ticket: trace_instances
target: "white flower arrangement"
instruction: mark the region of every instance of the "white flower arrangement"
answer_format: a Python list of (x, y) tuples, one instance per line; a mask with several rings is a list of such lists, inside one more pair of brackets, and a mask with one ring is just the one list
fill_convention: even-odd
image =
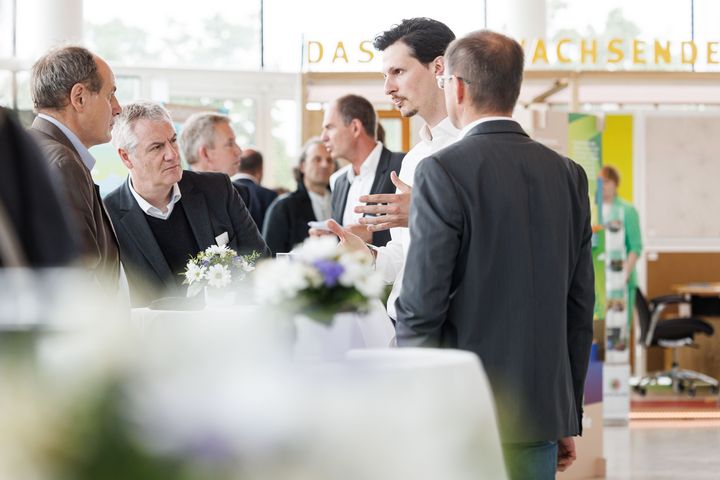
[(351, 251), (339, 245), (334, 237), (310, 237), (291, 254), (290, 261), (270, 260), (260, 263), (254, 277), (256, 300), (261, 304), (285, 307), (297, 313), (303, 313), (323, 323), (330, 323), (335, 313), (353, 311), (366, 311), (371, 300), (380, 299), (385, 292), (386, 286), (380, 274), (375, 271), (371, 257), (363, 252)]
[(206, 286), (220, 289), (229, 287), (232, 283), (242, 281), (247, 275), (255, 269), (255, 263), (261, 254), (255, 252), (245, 256), (239, 256), (237, 252), (225, 246), (212, 245), (192, 258), (187, 262), (185, 271), (183, 274), (185, 278), (183, 283), (188, 285), (188, 296), (193, 296), (197, 294)]

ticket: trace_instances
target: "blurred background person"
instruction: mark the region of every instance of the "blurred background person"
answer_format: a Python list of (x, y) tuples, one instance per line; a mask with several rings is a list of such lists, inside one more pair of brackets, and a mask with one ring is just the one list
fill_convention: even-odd
[(53, 176), (45, 158), (30, 137), (5, 109), (0, 108), (0, 199), (0, 268), (25, 266), (35, 268), (67, 266), (77, 258), (79, 245), (75, 241), (76, 228), (72, 224), (68, 205), (60, 191), (58, 173)]
[(359, 198), (364, 195), (394, 193), (396, 188), (389, 177), (392, 170), (399, 173), (405, 153), (392, 152), (377, 140), (377, 115), (371, 103), (363, 97), (356, 95), (345, 95), (332, 102), (325, 112), (321, 139), (334, 159), (347, 159), (351, 165), (344, 174), (337, 177), (333, 189), (333, 219), (360, 237), (366, 242), (378, 246), (384, 246), (390, 239), (390, 232), (386, 230), (375, 233), (370, 232), (366, 226), (358, 224), (362, 214), (355, 211), (360, 202)]
[(618, 170), (608, 164), (601, 168), (600, 175), (602, 180), (603, 214), (603, 222), (607, 223), (607, 220), (611, 218), (611, 212), (616, 211), (622, 219), (624, 229), (626, 258), (623, 267), (628, 294), (628, 320), (631, 321), (634, 313), (635, 290), (638, 284), (635, 266), (642, 252), (643, 247), (638, 213), (634, 206), (618, 196), (617, 191), (620, 184), (620, 176)]
[(326, 220), (331, 217), (331, 195), (329, 189), (329, 179), (335, 168), (335, 163), (320, 139), (316, 137), (309, 140), (304, 146), (294, 173), (298, 184), (297, 190), (275, 200), (268, 210), (263, 231), (263, 236), (273, 254), (288, 252), (296, 245), (300, 243), (308, 237), (308, 222)]
[[(239, 168), (242, 150), (237, 143), (235, 134), (231, 127), (229, 117), (213, 112), (202, 112), (191, 115), (183, 125), (178, 139), (183, 156), (191, 169), (198, 172), (215, 172), (224, 173), (231, 177), (237, 173)], [(234, 182), (233, 185), (248, 209), (250, 209), (250, 191), (248, 187), (238, 182)]]
[(242, 185), (248, 188), (250, 192), (250, 214), (255, 222), (259, 230), (262, 231), (266, 212), (272, 202), (277, 198), (278, 194), (272, 190), (264, 187), (261, 184), (263, 176), (263, 157), (260, 152), (251, 148), (247, 148), (242, 151), (238, 173), (232, 176), (233, 183)]

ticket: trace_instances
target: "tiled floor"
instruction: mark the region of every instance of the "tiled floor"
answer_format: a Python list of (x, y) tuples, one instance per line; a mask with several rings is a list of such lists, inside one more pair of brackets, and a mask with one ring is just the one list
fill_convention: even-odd
[(635, 421), (628, 427), (606, 426), (604, 430), (604, 446), (607, 463), (607, 480), (619, 480), (720, 479), (720, 421), (682, 421)]

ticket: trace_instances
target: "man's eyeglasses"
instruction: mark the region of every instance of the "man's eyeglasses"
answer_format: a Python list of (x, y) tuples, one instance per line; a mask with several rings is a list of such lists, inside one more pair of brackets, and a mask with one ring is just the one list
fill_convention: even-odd
[(436, 78), (437, 84), (440, 89), (444, 89), (445, 85), (450, 81), (450, 79), (454, 78), (467, 84), (473, 83), (461, 77), (454, 75), (437, 75)]

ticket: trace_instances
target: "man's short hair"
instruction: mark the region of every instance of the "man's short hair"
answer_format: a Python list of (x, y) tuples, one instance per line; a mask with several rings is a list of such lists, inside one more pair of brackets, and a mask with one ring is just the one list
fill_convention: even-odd
[(115, 119), (112, 131), (112, 143), (117, 148), (121, 148), (129, 152), (133, 152), (139, 142), (134, 130), (135, 124), (141, 120), (163, 121), (172, 125), (172, 120), (169, 113), (163, 106), (158, 103), (147, 101), (137, 101), (124, 106), (120, 114)]
[(214, 148), (215, 130), (215, 126), (221, 123), (230, 124), (230, 119), (226, 116), (218, 113), (210, 112), (202, 112), (191, 115), (184, 123), (178, 138), (182, 152), (186, 162), (190, 165), (195, 165), (199, 160), (198, 155), (198, 151), (202, 146)]
[(69, 104), (72, 87), (76, 84), (80, 83), (86, 86), (91, 92), (96, 93), (102, 89), (102, 82), (93, 53), (83, 47), (75, 46), (65, 46), (50, 51), (37, 60), (32, 67), (30, 83), (32, 99), (35, 111), (46, 109), (62, 109)]
[(445, 57), (446, 73), (452, 74), (465, 80), (472, 103), (478, 109), (495, 112), (512, 112), (517, 101), (522, 83), (524, 63), (524, 52), (519, 43), (504, 35), (487, 30), (479, 30), (456, 40), (448, 47)]
[(247, 148), (242, 151), (239, 169), (240, 172), (255, 173), (262, 169), (263, 165), (263, 158), (262, 154), (258, 151), (252, 148)]
[(377, 123), (377, 115), (373, 106), (367, 99), (358, 95), (351, 94), (338, 98), (335, 102), (339, 114), (342, 119), (345, 126), (349, 125), (353, 119), (358, 119), (363, 126), (365, 133), (373, 139), (376, 139)]
[(444, 55), (446, 48), (455, 39), (455, 35), (450, 28), (443, 23), (426, 17), (404, 19), (399, 25), (394, 25), (388, 30), (377, 36), (374, 40), (373, 45), (377, 50), (382, 51), (399, 41), (405, 43), (409, 48), (413, 57), (426, 66), (439, 56)]
[(600, 172), (600, 176), (603, 180), (608, 181), (614, 182), (616, 186), (620, 186), (620, 175), (617, 169), (610, 165), (606, 165), (601, 168)]

